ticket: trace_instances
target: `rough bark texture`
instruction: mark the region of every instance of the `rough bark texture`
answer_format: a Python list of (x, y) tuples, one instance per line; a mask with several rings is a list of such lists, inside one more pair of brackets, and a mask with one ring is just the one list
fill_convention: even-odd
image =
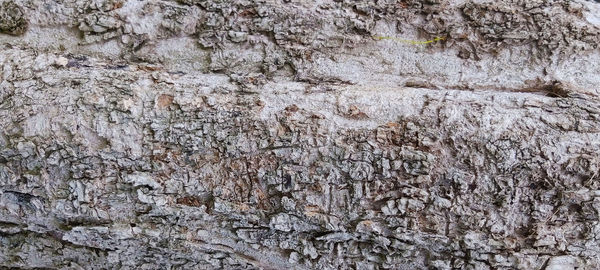
[[(100, 269), (600, 269), (600, 61), (600, 4), (593, 1), (541, 0), (398, 0), (376, 1), (326, 0), (251, 1), (241, 0), (0, 0), (0, 268)], [(379, 37), (391, 37), (418, 41), (437, 40), (425, 45), (413, 45)]]

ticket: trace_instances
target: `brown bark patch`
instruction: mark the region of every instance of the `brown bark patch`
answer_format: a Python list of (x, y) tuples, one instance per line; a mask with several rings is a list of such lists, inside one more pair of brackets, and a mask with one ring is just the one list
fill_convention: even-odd
[(179, 198), (176, 200), (177, 204), (181, 204), (194, 207), (199, 207), (202, 205), (202, 201), (200, 198), (191, 196), (187, 196)]
[(169, 106), (173, 103), (174, 97), (171, 95), (169, 95), (163, 94), (159, 96), (157, 100), (157, 106), (159, 109), (163, 109)]

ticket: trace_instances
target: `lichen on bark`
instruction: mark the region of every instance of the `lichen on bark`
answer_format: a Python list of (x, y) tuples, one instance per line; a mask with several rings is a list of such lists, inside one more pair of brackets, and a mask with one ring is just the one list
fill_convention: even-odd
[(14, 1), (7, 0), (0, 3), (0, 33), (12, 35), (21, 35), (26, 31), (28, 23), (25, 15), (23, 11)]

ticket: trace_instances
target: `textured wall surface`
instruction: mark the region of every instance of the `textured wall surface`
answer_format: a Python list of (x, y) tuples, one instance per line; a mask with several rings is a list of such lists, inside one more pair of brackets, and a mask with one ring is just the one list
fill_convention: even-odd
[(341, 0), (0, 0), (0, 268), (93, 269), (600, 269), (600, 2), (580, 0), (373, 0), (363, 1)]

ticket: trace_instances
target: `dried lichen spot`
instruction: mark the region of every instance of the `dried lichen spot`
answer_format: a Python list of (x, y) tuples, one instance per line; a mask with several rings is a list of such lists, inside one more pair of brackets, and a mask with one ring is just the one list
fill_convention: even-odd
[(162, 109), (166, 108), (172, 104), (174, 99), (175, 98), (171, 95), (163, 94), (158, 96), (156, 103), (157, 108)]
[(25, 14), (21, 8), (16, 4), (12, 1), (5, 1), (0, 4), (0, 33), (12, 35), (21, 35), (25, 33), (27, 29), (28, 23), (25, 17)]

